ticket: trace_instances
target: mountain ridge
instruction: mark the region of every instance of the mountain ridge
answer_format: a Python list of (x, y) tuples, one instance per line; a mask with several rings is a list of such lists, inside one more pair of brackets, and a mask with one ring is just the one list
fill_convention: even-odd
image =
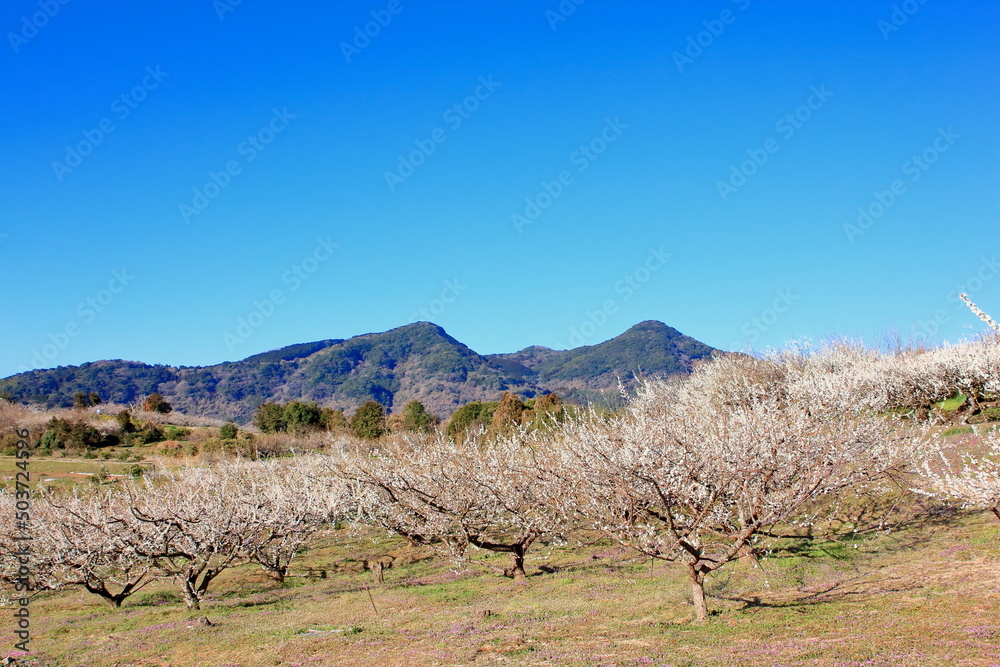
[(616, 391), (619, 378), (628, 385), (637, 373), (661, 376), (690, 372), (693, 363), (717, 351), (659, 321), (650, 320), (638, 323), (620, 335), (598, 344), (562, 350), (533, 345), (513, 353), (480, 355), (433, 322), (417, 322), (381, 332), (366, 333), (348, 338), (299, 343), (210, 366), (172, 366), (121, 360), (105, 360), (31, 371), (0, 379), (0, 394), (19, 401), (42, 403), (50, 407), (71, 405), (74, 393), (97, 391), (107, 402), (128, 403), (154, 391), (161, 394), (181, 412), (204, 416), (248, 422), (261, 402), (305, 400), (348, 411), (370, 398), (398, 411), (408, 400), (421, 400), (430, 411), (444, 418), (462, 404), (476, 400), (495, 400), (504, 390), (528, 397), (555, 391), (568, 400), (586, 404)]

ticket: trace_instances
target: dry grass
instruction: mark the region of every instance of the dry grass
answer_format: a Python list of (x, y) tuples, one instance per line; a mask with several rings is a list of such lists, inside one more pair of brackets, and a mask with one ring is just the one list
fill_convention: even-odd
[[(112, 610), (97, 598), (79, 590), (47, 594), (32, 603), (33, 651), (22, 663), (41, 667), (184, 666), (428, 665), (657, 665), (674, 667), (953, 666), (1000, 667), (1000, 524), (990, 515), (938, 515), (916, 519), (904, 512), (902, 528), (886, 535), (870, 533), (854, 541), (794, 545), (765, 559), (760, 570), (743, 561), (727, 567), (708, 584), (711, 619), (704, 626), (695, 626), (683, 569), (641, 560), (609, 543), (533, 549), (528, 558), (529, 580), (517, 583), (473, 566), (459, 572), (444, 560), (419, 560), (387, 570), (385, 584), (376, 587), (355, 562), (389, 553), (409, 553), (398, 539), (365, 540), (342, 531), (325, 536), (295, 563), (295, 570), (328, 569), (329, 579), (295, 577), (282, 586), (266, 578), (261, 569), (248, 566), (224, 573), (215, 583), (202, 612), (187, 613), (172, 585), (164, 582), (127, 600), (123, 609)], [(53, 484), (89, 483), (85, 472), (119, 472), (127, 463), (54, 457), (31, 460), (33, 474)], [(37, 413), (27, 408), (0, 405), (0, 427), (27, 424), (40, 429), (51, 416), (80, 416), (76, 411)], [(188, 459), (170, 457), (169, 445), (203, 444), (217, 432), (195, 426), (187, 441), (127, 449), (172, 466)], [(13, 655), (12, 618), (0, 612), (0, 655)], [(957, 452), (975, 448), (977, 436), (958, 432), (945, 440)], [(12, 476), (14, 459), (0, 456), (0, 477)], [(480, 553), (478, 557), (498, 564), (505, 557)], [(196, 622), (203, 613), (215, 624), (207, 627)], [(95, 424), (110, 417), (86, 413)], [(278, 449), (289, 435), (268, 443)]]
[[(248, 566), (222, 575), (202, 613), (188, 613), (167, 584), (140, 594), (115, 611), (83, 592), (48, 594), (32, 604), (35, 643), (27, 664), (50, 666), (173, 665), (257, 666), (270, 665), (559, 665), (780, 666), (1000, 665), (1000, 523), (980, 514), (928, 522), (864, 543), (814, 545), (763, 561), (762, 570), (740, 562), (711, 581), (709, 588), (712, 616), (705, 626), (694, 626), (682, 570), (639, 560), (609, 544), (541, 549), (532, 554), (529, 580), (518, 584), (474, 568), (459, 572), (440, 560), (422, 560), (387, 571), (385, 584), (374, 587), (366, 573), (345, 571), (351, 560), (404, 550), (396, 539), (373, 543), (342, 532), (323, 538), (296, 565), (330, 569), (329, 579), (293, 578), (283, 586), (266, 579), (260, 570)], [(204, 613), (215, 625), (203, 627), (195, 620)]]

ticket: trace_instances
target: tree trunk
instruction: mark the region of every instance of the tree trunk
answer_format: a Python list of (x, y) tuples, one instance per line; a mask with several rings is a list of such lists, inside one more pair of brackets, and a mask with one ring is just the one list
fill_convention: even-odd
[(195, 587), (196, 574), (194, 578), (190, 577), (185, 578), (184, 581), (183, 592), (186, 606), (190, 610), (200, 610), (200, 603), (198, 594)]
[(526, 573), (524, 569), (524, 548), (519, 545), (512, 552), (512, 566), (511, 570), (513, 579), (516, 581), (520, 581), (526, 579)]
[(1000, 507), (993, 507), (991, 510), (997, 518), (998, 519), (1000, 519)]
[(705, 577), (703, 573), (692, 570), (691, 574), (692, 586), (692, 597), (695, 613), (695, 623), (702, 623), (706, 620), (708, 612), (704, 586), (704, 581)]
[(91, 593), (106, 599), (113, 608), (120, 608), (124, 599), (131, 595), (134, 583), (129, 583), (117, 594), (112, 594), (103, 583), (98, 585), (94, 585), (87, 581), (84, 581), (83, 584), (86, 590)]

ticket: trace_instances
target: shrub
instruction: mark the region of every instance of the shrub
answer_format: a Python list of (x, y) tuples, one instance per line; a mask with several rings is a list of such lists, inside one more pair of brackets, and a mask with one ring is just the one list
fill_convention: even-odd
[(321, 411), (320, 424), (326, 431), (336, 434), (345, 433), (349, 431), (349, 425), (343, 411), (329, 408), (323, 408)]
[(287, 430), (298, 433), (303, 433), (309, 430), (318, 430), (321, 426), (321, 410), (316, 403), (307, 403), (294, 401), (284, 405), (284, 418)]
[(152, 422), (148, 422), (143, 428), (134, 432), (129, 438), (130, 444), (151, 444), (165, 440), (164, 431)]
[(259, 407), (253, 419), (254, 425), (264, 433), (274, 433), (286, 431), (288, 425), (285, 416), (285, 411), (282, 405), (275, 403), (263, 403)]
[(172, 407), (170, 403), (166, 402), (161, 394), (157, 393), (151, 393), (146, 399), (144, 403), (144, 409), (151, 412), (156, 412), (162, 414), (167, 414), (172, 411)]
[(490, 430), (495, 433), (500, 434), (508, 434), (513, 428), (521, 423), (522, 416), (525, 411), (526, 407), (519, 397), (509, 392), (504, 392), (500, 401), (493, 414), (490, 424)]
[(482, 402), (476, 401), (465, 405), (457, 409), (452, 415), (448, 423), (446, 434), (454, 438), (461, 438), (470, 429), (474, 430), (490, 424), (498, 402)]
[(145, 472), (145, 468), (141, 466), (134, 464), (123, 469), (123, 474), (133, 479), (138, 478), (143, 476)]
[(164, 435), (166, 439), (171, 440), (181, 441), (191, 434), (191, 430), (187, 428), (172, 425), (168, 425), (163, 428)]
[(402, 427), (404, 430), (425, 433), (434, 427), (439, 422), (438, 418), (427, 412), (425, 406), (419, 401), (413, 400), (406, 404), (403, 413)]
[(382, 436), (386, 431), (386, 419), (385, 408), (376, 401), (367, 401), (359, 407), (350, 420), (350, 427), (355, 436), (362, 439), (376, 439)]
[(105, 443), (105, 437), (93, 427), (82, 422), (76, 422), (53, 417), (47, 424), (39, 442), (40, 447), (51, 449), (88, 449), (98, 447)]
[(534, 428), (543, 428), (552, 427), (565, 421), (567, 417), (567, 411), (561, 398), (555, 393), (549, 393), (538, 398), (534, 401), (532, 414), (525, 413), (525, 416), (531, 418), (527, 422)]
[(116, 415), (116, 420), (123, 433), (131, 433), (135, 431), (135, 427), (131, 419), (131, 413), (127, 410), (122, 410)]
[(199, 453), (220, 455), (233, 455), (254, 460), (260, 458), (261, 454), (252, 435), (244, 433), (233, 439), (227, 439), (220, 437), (210, 437), (201, 442), (199, 447), (192, 442), (190, 454), (195, 455)]
[(236, 424), (232, 422), (227, 422), (220, 427), (220, 437), (225, 440), (231, 440), (236, 438), (238, 433), (238, 428)]
[(0, 434), (0, 452), (4, 455), (16, 455), (16, 442), (20, 439), (18, 435), (13, 432)]

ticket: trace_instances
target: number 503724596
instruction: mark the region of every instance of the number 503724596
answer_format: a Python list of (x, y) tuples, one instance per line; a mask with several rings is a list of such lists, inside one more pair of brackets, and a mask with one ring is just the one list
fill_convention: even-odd
[(16, 444), (17, 449), (16, 458), (21, 459), (15, 464), (19, 470), (16, 475), (16, 484), (17, 498), (20, 499), (23, 493), (28, 492), (28, 484), (30, 480), (30, 476), (28, 470), (29, 459), (31, 455), (31, 446), (28, 440), (29, 432), (27, 429), (18, 429), (16, 432), (19, 438)]

